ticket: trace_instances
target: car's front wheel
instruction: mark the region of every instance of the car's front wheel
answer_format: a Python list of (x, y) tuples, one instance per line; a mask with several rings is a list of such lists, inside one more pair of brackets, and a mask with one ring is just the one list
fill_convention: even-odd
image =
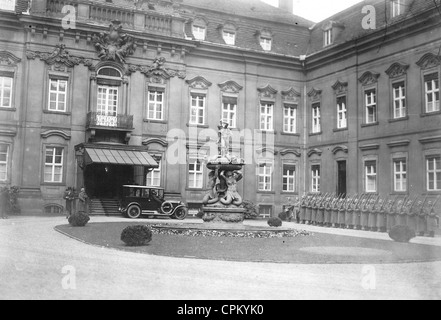
[(137, 205), (131, 205), (127, 210), (127, 216), (132, 219), (136, 219), (140, 217), (142, 212), (139, 206)]
[(179, 220), (183, 220), (187, 217), (188, 213), (188, 209), (185, 207), (181, 207), (176, 210), (173, 216), (175, 219)]

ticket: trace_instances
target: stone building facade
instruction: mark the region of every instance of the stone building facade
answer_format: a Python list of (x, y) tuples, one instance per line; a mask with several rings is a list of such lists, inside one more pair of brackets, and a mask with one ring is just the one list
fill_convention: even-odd
[(439, 195), (441, 190), (441, 144), (439, 92), (441, 33), (441, 18), (433, 1), (419, 0), (381, 1), (365, 1), (317, 24), (255, 0), (184, 0), (147, 2), (123, 0), (40, 0), (26, 1), (2, 0), (0, 14), (0, 184), (20, 186), (20, 202), (24, 212), (53, 213), (61, 211), (66, 186), (85, 187), (94, 198), (117, 198), (121, 184), (133, 183), (163, 187), (170, 196), (182, 197), (194, 212), (200, 205), (206, 186), (207, 172), (204, 165), (210, 150), (216, 149), (217, 129), (220, 118), (230, 123), (237, 144), (232, 151), (248, 160), (240, 187), (245, 198), (259, 204), (262, 216), (277, 214), (288, 203), (304, 193), (374, 193), (384, 195)]

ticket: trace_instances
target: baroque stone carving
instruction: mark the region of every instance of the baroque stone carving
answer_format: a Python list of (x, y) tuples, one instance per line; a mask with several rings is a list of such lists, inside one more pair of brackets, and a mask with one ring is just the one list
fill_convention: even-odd
[(337, 80), (335, 84), (332, 87), (336, 94), (340, 94), (345, 93), (348, 91), (348, 83), (346, 82), (342, 82), (339, 80)]
[(202, 76), (198, 76), (190, 80), (187, 80), (186, 82), (191, 88), (196, 89), (207, 89), (213, 84), (207, 80), (203, 77)]
[(16, 66), (20, 61), (21, 63), (21, 59), (17, 57), (11, 53), (6, 51), (0, 51), (0, 65), (12, 66)]
[(62, 67), (61, 66), (69, 67), (70, 68), (75, 66), (81, 63), (81, 58), (75, 57), (70, 55), (66, 48), (65, 44), (58, 44), (52, 53), (43, 52), (35, 51), (28, 51), (26, 54), (28, 59), (32, 60), (38, 58), (43, 61), (44, 61), (49, 65), (55, 65), (57, 69)]
[(52, 53), (35, 51), (27, 51), (26, 55), (28, 59), (33, 60), (38, 58), (54, 68), (54, 70), (59, 71), (64, 71), (66, 67), (71, 68), (77, 65), (82, 64), (89, 68), (93, 67), (93, 64), (91, 60), (80, 57), (70, 55), (66, 48), (65, 44), (58, 44)]
[(292, 87), (286, 90), (282, 91), (281, 90), (282, 97), (284, 101), (287, 101), (298, 102), (301, 95), (301, 94)]
[(387, 75), (391, 78), (396, 78), (405, 75), (407, 72), (408, 67), (409, 69), (409, 65), (398, 63), (397, 62), (393, 64), (385, 71)]
[(370, 85), (378, 82), (378, 78), (380, 77), (380, 74), (369, 71), (366, 71), (359, 79), (360, 83), (364, 86)]
[(317, 88), (313, 88), (309, 91), (308, 95), (311, 101), (316, 101), (321, 100), (321, 98), (322, 90), (316, 89)]
[(317, 148), (316, 148), (309, 150), (309, 152), (307, 153), (308, 157), (310, 157), (315, 154), (319, 156), (321, 156), (323, 152), (323, 151)]
[(261, 87), (256, 90), (258, 90), (260, 99), (266, 98), (275, 99), (278, 92), (277, 90), (273, 88), (270, 84), (268, 84), (264, 87)]
[(177, 77), (181, 79), (186, 79), (186, 72), (181, 70), (177, 70), (171, 69), (165, 67), (166, 59), (163, 57), (158, 57), (153, 61), (152, 65), (148, 66), (128, 64), (126, 70), (126, 74), (129, 75), (135, 72), (139, 71), (147, 77), (151, 79), (150, 82), (155, 83), (162, 83), (163, 79), (167, 80), (173, 77)]
[(123, 32), (121, 22), (115, 20), (110, 24), (108, 33), (102, 33), (93, 36), (93, 42), (98, 54), (99, 59), (103, 61), (115, 61), (125, 65), (126, 61), (126, 57), (133, 54), (136, 48), (133, 38)]
[(293, 149), (284, 149), (280, 151), (280, 154), (283, 156), (287, 156), (285, 155), (291, 154), (295, 155), (297, 157), (301, 157), (301, 152), (300, 154), (299, 150)]
[(236, 81), (228, 80), (230, 81), (226, 81), (219, 84), (218, 85), (220, 88), (222, 92), (229, 93), (238, 93), (244, 88), (235, 82)]
[(341, 146), (335, 146), (337, 147), (333, 148), (332, 152), (335, 156), (338, 152), (342, 152), (347, 154), (349, 151), (348, 147), (343, 145), (339, 145)]
[(436, 67), (440, 65), (441, 63), (441, 57), (432, 53), (426, 53), (416, 64), (422, 69), (428, 69)]

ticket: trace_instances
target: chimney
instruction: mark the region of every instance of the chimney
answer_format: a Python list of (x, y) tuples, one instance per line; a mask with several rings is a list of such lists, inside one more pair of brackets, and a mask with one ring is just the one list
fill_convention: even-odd
[(293, 13), (294, 1), (295, 0), (279, 0), (279, 8), (288, 11), (289, 13)]

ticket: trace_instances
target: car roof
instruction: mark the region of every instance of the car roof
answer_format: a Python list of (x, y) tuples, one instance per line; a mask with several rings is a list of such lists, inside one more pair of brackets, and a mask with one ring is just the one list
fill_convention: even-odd
[(136, 188), (147, 189), (151, 189), (164, 190), (164, 188), (156, 187), (141, 186), (139, 185), (123, 185), (124, 188)]

